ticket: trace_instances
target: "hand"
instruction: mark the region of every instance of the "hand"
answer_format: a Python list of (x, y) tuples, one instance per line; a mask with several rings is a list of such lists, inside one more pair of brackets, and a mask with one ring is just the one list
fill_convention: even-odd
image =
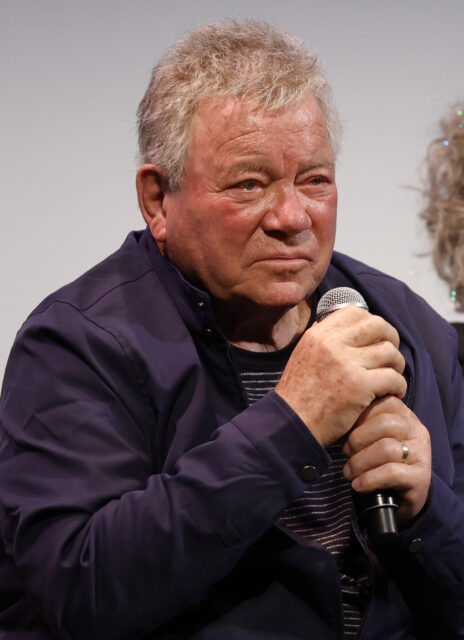
[[(344, 469), (344, 476), (351, 480), (353, 489), (361, 493), (370, 493), (378, 489), (394, 489), (397, 493), (399, 504), (397, 514), (398, 525), (405, 526), (421, 511), (427, 500), (431, 479), (431, 448), (429, 432), (413, 412), (406, 407), (402, 401), (395, 397), (387, 397), (378, 400), (364, 411), (346, 441), (343, 450), (350, 458)], [(408, 456), (403, 460), (402, 442), (408, 447)]]
[(398, 350), (399, 338), (397, 331), (383, 319), (355, 306), (351, 305), (335, 312), (306, 331), (295, 348), (275, 390), (293, 408), (322, 445), (327, 446), (345, 435), (352, 427), (363, 411), (377, 398), (388, 394), (401, 397), (405, 394), (407, 386), (403, 376), (404, 358)]

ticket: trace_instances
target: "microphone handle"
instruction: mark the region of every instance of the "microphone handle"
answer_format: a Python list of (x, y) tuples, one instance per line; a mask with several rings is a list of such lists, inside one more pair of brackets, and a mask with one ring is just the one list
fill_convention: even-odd
[(398, 530), (396, 518), (396, 511), (398, 507), (396, 500), (396, 496), (394, 490), (382, 490), (367, 494), (356, 494), (360, 504), (362, 513), (365, 518), (370, 537), (376, 542), (382, 543), (386, 543), (394, 541), (398, 535)]

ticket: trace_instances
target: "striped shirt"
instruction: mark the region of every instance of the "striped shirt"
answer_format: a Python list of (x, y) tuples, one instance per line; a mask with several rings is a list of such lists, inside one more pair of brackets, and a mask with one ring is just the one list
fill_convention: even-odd
[[(278, 525), (291, 533), (311, 540), (321, 545), (335, 557), (340, 573), (344, 621), (344, 638), (351, 640), (358, 636), (369, 593), (369, 589), (365, 556), (354, 535), (351, 524), (352, 514), (351, 484), (343, 476), (342, 470), (347, 458), (342, 452), (340, 444), (336, 443), (326, 449), (332, 460), (329, 470), (315, 481), (280, 514)], [(239, 369), (241, 380), (250, 406), (276, 386), (295, 345), (290, 345), (283, 350), (271, 352), (252, 352), (233, 347), (233, 357)]]

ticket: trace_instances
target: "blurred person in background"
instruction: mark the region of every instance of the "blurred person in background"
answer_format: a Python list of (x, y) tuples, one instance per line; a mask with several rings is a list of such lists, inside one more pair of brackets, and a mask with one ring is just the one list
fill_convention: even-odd
[[(448, 285), (452, 304), (456, 310), (464, 313), (464, 98), (451, 106), (440, 122), (440, 133), (428, 146), (426, 157), (426, 172), (424, 193), (425, 205), (420, 215), (424, 220), (432, 241), (432, 252), (433, 261), (439, 275)], [(453, 322), (459, 336), (459, 359), (464, 369), (464, 322)]]

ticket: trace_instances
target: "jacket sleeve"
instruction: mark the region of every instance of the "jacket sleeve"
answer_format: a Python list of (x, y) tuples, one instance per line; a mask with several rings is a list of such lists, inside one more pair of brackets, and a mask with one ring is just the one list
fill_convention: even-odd
[[(443, 417), (448, 428), (435, 431), (436, 448), (432, 446), (432, 479), (430, 502), (425, 511), (413, 524), (401, 533), (399, 550), (396, 546), (387, 556), (385, 565), (393, 571), (404, 596), (415, 615), (415, 619), (423, 625), (420, 637), (429, 639), (444, 638), (455, 640), (464, 638), (464, 393), (461, 369), (456, 357), (449, 358), (457, 354), (454, 332), (449, 341), (450, 328), (438, 347), (446, 361), (445, 367), (440, 367), (439, 384), (441, 389)], [(431, 432), (437, 429), (436, 424), (426, 424)], [(434, 416), (441, 415), (438, 409)]]
[(146, 412), (126, 355), (114, 336), (67, 304), (58, 304), (53, 314), (41, 313), (32, 316), (18, 336), (8, 363), (0, 408), (0, 532), (8, 559), (16, 565), (27, 590), (38, 603), (48, 624), (60, 638), (116, 640), (142, 636), (176, 615), (205, 590), (229, 572), (247, 548), (275, 521), (277, 514), (306, 487), (298, 472), (309, 463), (324, 471), (330, 459), (287, 404), (273, 392), (218, 429), (208, 441), (181, 455), (171, 474), (153, 474)]

